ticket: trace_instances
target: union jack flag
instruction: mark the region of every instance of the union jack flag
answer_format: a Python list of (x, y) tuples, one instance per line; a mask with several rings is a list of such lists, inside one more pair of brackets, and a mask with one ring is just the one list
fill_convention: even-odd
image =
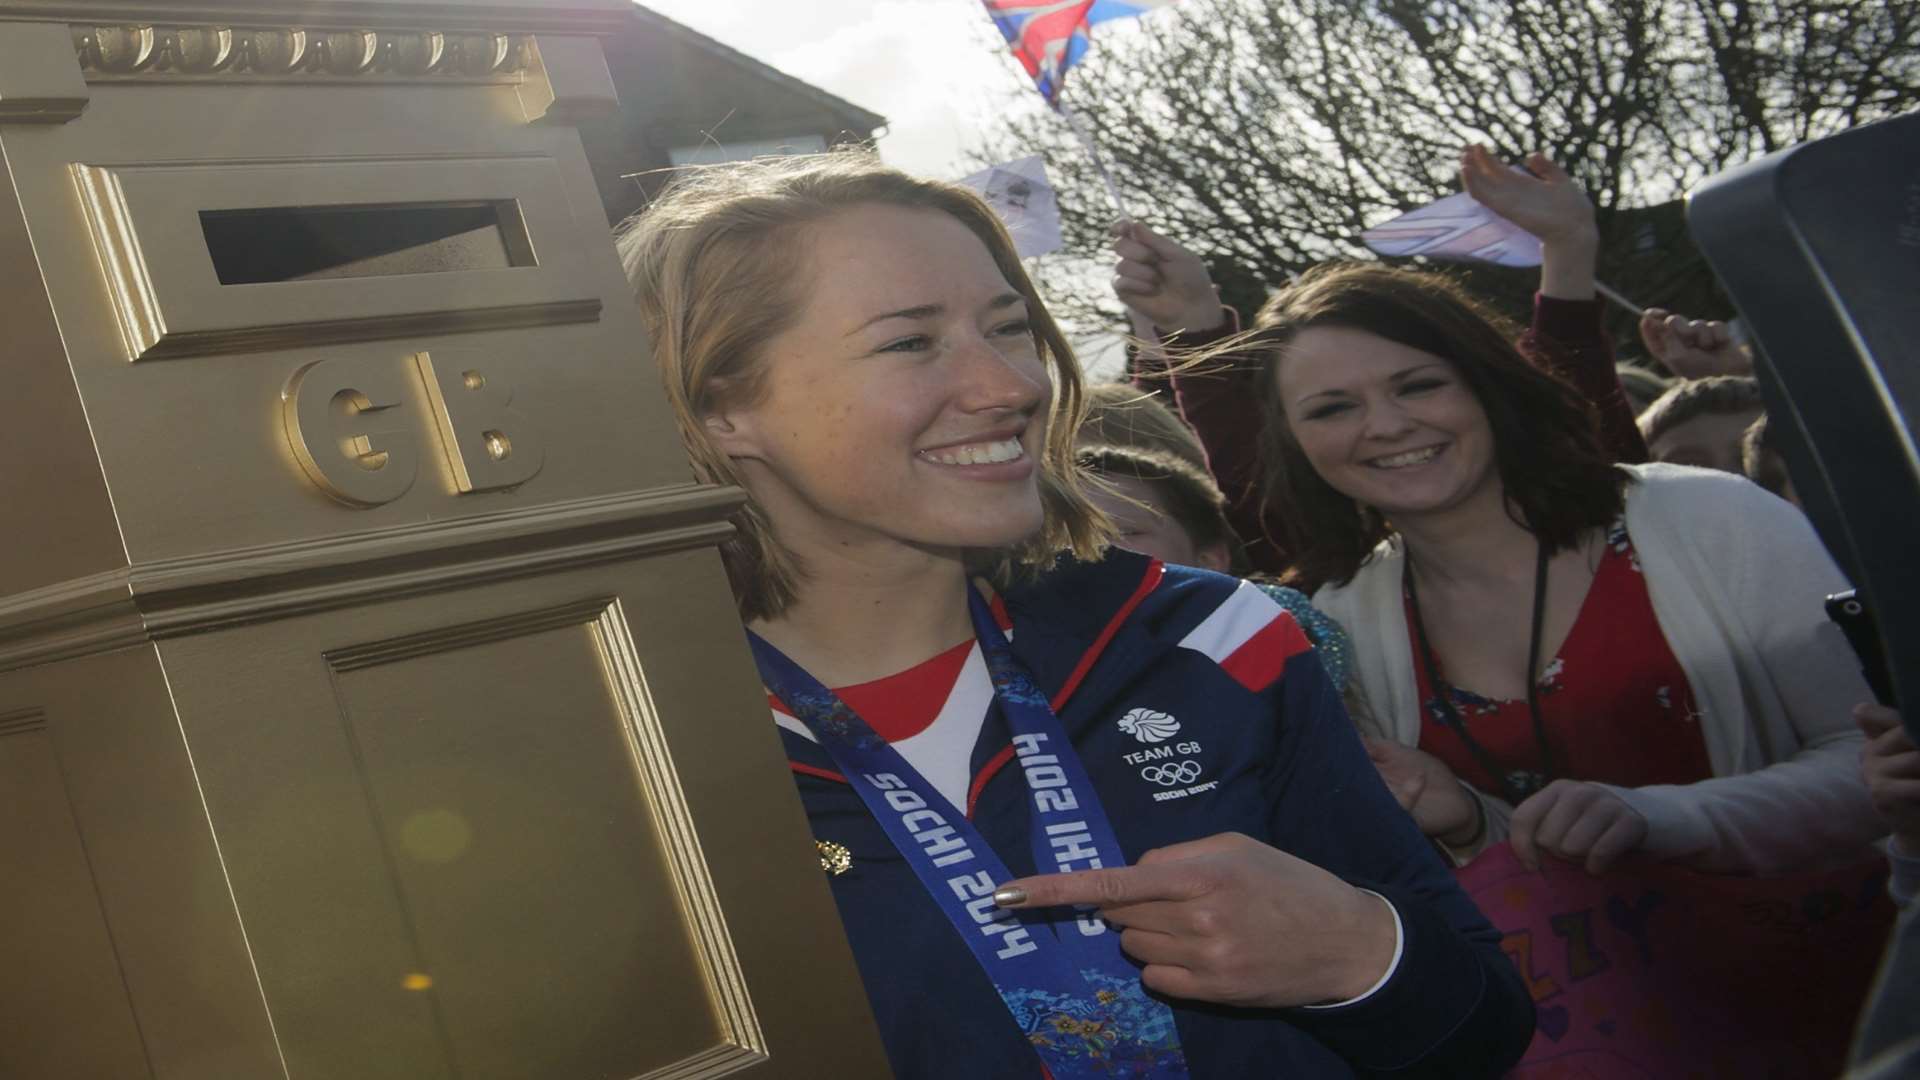
[(1168, 5), (1175, 0), (984, 0), (987, 10), (1048, 103), (1054, 103), (1067, 70), (1081, 59), (1089, 47), (1088, 28), (1098, 22), (1138, 16), (1149, 10)]

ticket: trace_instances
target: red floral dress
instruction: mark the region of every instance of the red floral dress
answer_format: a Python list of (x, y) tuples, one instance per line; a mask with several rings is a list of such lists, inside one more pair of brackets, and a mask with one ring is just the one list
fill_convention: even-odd
[[(1575, 623), (1557, 656), (1546, 665), (1538, 685), (1538, 702), (1557, 777), (1602, 782), (1626, 787), (1690, 783), (1712, 777), (1711, 766), (1688, 681), (1659, 627), (1634, 550), (1623, 524), (1617, 523), (1608, 531), (1607, 546)], [(1526, 700), (1493, 700), (1461, 688), (1449, 688), (1462, 723), (1493, 760), (1506, 770), (1542, 770), (1540, 750)], [(1419, 747), (1441, 759), (1465, 782), (1493, 795), (1503, 790), (1446, 722), (1426, 666), (1415, 657), (1418, 692), (1424, 707)], [(1409, 608), (1409, 634), (1415, 633)]]

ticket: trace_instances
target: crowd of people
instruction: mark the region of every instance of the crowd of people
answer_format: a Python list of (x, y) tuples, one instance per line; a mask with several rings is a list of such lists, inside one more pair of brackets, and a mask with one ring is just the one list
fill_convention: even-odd
[(618, 242), (696, 473), (749, 493), (723, 555), (799, 792), (818, 839), (843, 852), (829, 879), (892, 1064), (901, 1076), (1498, 1076), (1520, 1060), (1535, 1032), (1529, 987), (1455, 874), (1501, 843), (1529, 867), (1555, 860), (1600, 876), (1645, 859), (1726, 875), (1771, 875), (1886, 856), (1900, 904), (1920, 886), (1920, 758), (1820, 604), (1847, 585), (1792, 498), (1745, 349), (1724, 324), (1649, 310), (1639, 328), (1651, 365), (1618, 365), (1594, 287), (1598, 236), (1591, 204), (1564, 170), (1536, 153), (1523, 173), (1470, 146), (1460, 161), (1465, 190), (1543, 241), (1541, 280), (1528, 327), (1514, 327), (1441, 273), (1369, 263), (1323, 265), (1280, 289), (1249, 319), (1219, 303), (1202, 257), (1140, 221), (1116, 225), (1114, 291), (1153, 338), (1133, 352), (1127, 383), (1089, 387), (1000, 222), (971, 192), (844, 153), (696, 170), (623, 230)]

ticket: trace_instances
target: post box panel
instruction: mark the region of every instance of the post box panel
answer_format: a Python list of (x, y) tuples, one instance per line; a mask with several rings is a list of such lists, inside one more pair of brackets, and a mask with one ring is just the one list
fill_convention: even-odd
[[(292, 1077), (641, 1077), (714, 1056), (758, 1062), (765, 1047), (654, 709), (634, 677), (640, 668), (616, 600), (597, 598), (552, 609), (522, 611), (324, 650), (322, 669), (296, 661), (305, 645), (293, 645), (273, 677), (248, 679), (235, 695), (244, 701), (317, 681), (329, 690), (281, 708), (238, 708), (230, 697), (221, 720), (188, 723), (266, 1000)], [(361, 613), (360, 633), (396, 623)], [(351, 623), (322, 619), (337, 633)]]
[[(418, 947), (412, 970), (391, 975), (409, 989), (433, 994), (437, 1022), (462, 1076), (479, 1078), (636, 1076), (657, 1071), (726, 1043), (753, 1046), (762, 1040), (749, 1019), (724, 1015), (728, 988), (741, 982), (729, 941), (682, 914), (712, 906), (712, 889), (699, 860), (674, 858), (686, 812), (676, 784), (643, 761), (660, 750), (657, 723), (644, 700), (615, 692), (616, 671), (634, 669), (623, 620), (609, 604), (593, 603), (441, 631), (331, 655), (334, 680), (367, 802)], [(649, 986), (684, 986), (681, 996), (651, 995)], [(724, 970), (703, 971), (703, 959), (719, 959)]]
[(11, 1080), (230, 1080), (255, 1080), (284, 1075), (272, 1026), (167, 684), (153, 647), (144, 645), (0, 674), (0, 716), (12, 717), (0, 739), (0, 863), (28, 862), (22, 877), (0, 876), (0, 956), (0, 1074)]
[[(684, 643), (739, 636), (734, 612), (686, 602), (720, 586), (722, 574), (707, 552), (689, 551), (356, 606), (167, 640), (159, 650), (176, 682), (183, 729), (291, 1078), (724, 1076), (772, 1058), (799, 1076), (828, 1061), (873, 1061), (868, 1044), (831, 1039), (816, 1010), (831, 1009), (836, 1025), (866, 1010), (857, 984), (794, 991), (793, 973), (847, 964), (842, 941), (795, 927), (834, 926), (835, 914), (776, 741), (758, 719), (767, 708), (749, 663), (733, 651), (689, 651)], [(803, 891), (779, 884), (801, 867), (811, 875)], [(243, 646), (250, 661), (242, 671), (227, 662)]]
[[(72, 814), (71, 798), (40, 708), (18, 708), (0, 713), (0, 843), (0, 923), (0, 972), (37, 972), (42, 976), (32, 980), (0, 977), (0, 1076), (33, 1080), (37, 1078), (150, 1077), (145, 1057), (82, 840)], [(82, 1041), (61, 1036), (77, 1022), (86, 1023), (90, 1035)]]

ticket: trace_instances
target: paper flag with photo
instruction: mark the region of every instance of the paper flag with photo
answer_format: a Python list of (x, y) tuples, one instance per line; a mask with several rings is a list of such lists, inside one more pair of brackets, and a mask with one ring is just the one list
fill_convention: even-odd
[(1056, 194), (1047, 178), (1043, 159), (1037, 154), (994, 166), (958, 181), (979, 192), (999, 216), (1013, 238), (1018, 254), (1024, 258), (1051, 253), (1063, 247), (1060, 212)]
[(1362, 232), (1361, 238), (1369, 248), (1385, 256), (1421, 256), (1439, 259), (1470, 259), (1514, 267), (1538, 267), (1543, 259), (1540, 240), (1462, 192), (1439, 200)]

